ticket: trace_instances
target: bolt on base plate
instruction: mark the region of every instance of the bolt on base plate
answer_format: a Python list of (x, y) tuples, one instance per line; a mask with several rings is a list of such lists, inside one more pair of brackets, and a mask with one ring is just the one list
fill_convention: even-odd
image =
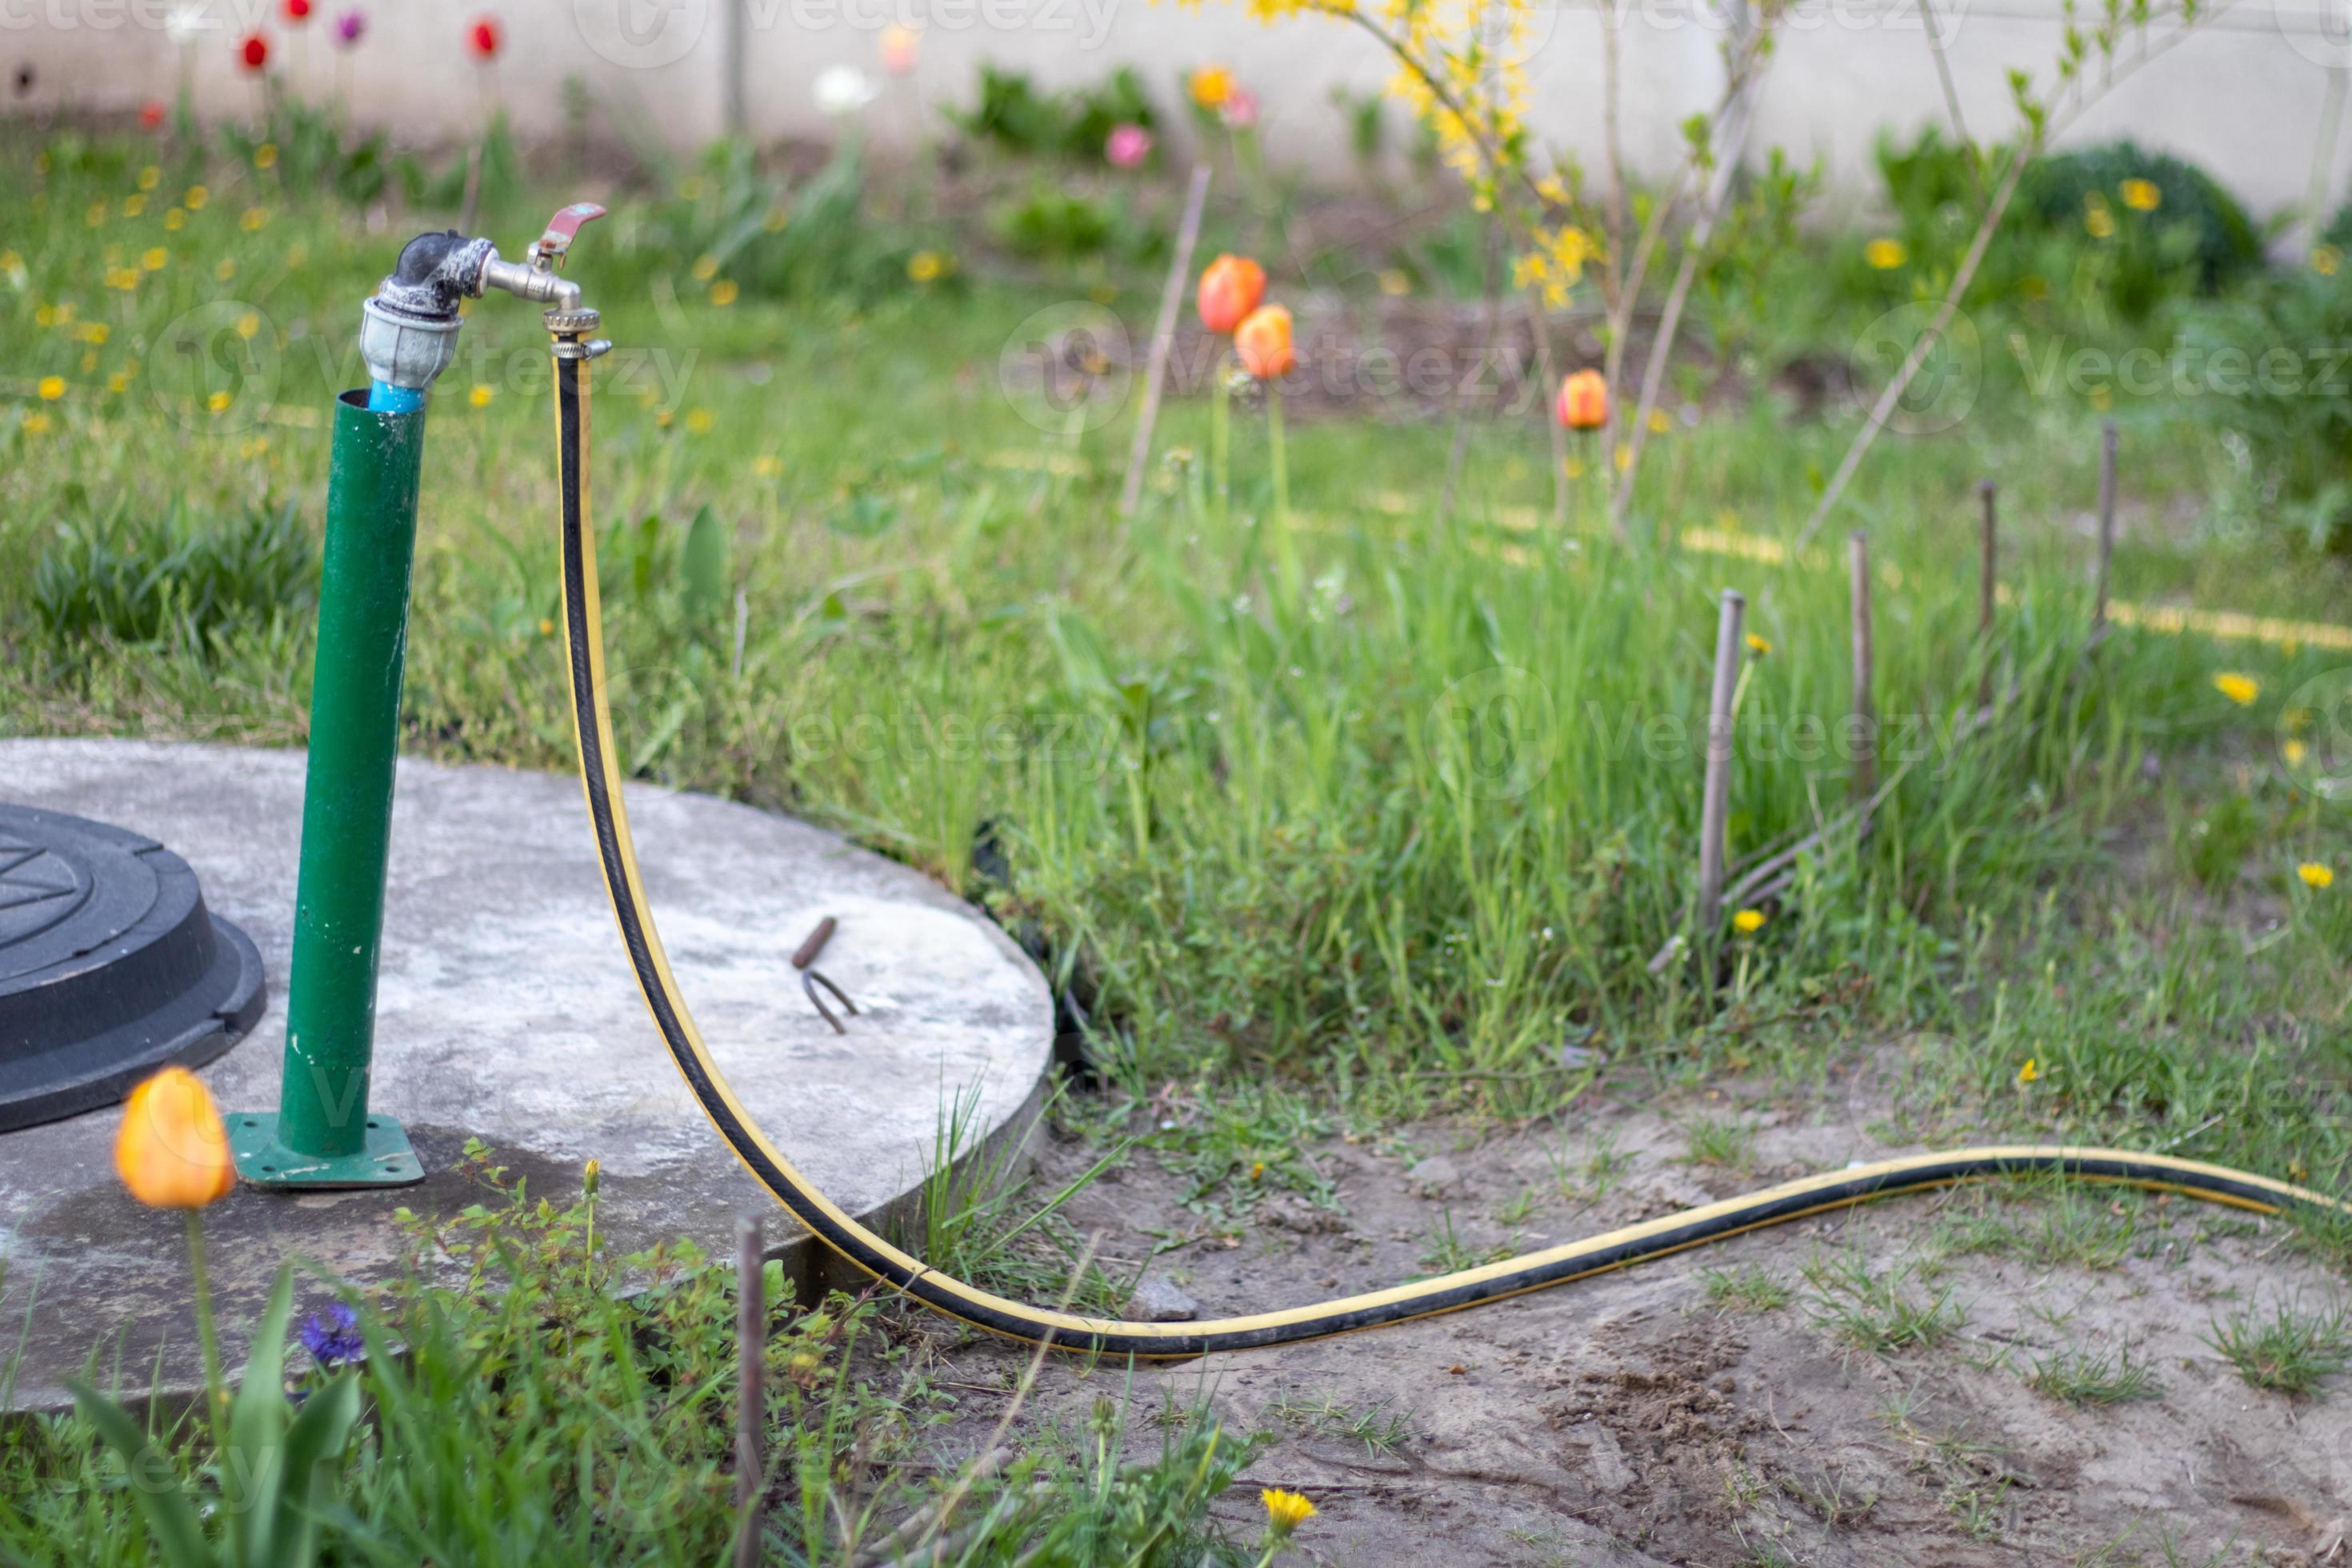
[(278, 1140), (278, 1112), (229, 1112), (226, 1118), (232, 1155), (242, 1181), (260, 1188), (341, 1189), (404, 1186), (422, 1182), (425, 1171), (399, 1121), (386, 1115), (369, 1114), (363, 1149), (347, 1155), (323, 1156), (300, 1152), (283, 1146)]

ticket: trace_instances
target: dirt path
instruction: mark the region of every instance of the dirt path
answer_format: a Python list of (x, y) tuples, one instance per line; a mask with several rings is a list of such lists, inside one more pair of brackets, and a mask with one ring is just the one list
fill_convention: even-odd
[[(1339, 1563), (1779, 1564), (2352, 1563), (2352, 1381), (2299, 1401), (2252, 1388), (2204, 1338), (2216, 1318), (2286, 1302), (2318, 1310), (2340, 1297), (2340, 1281), (2298, 1255), (2282, 1226), (2184, 1199), (2042, 1186), (1919, 1195), (1741, 1237), (1689, 1255), (1445, 1318), (1137, 1374), (1136, 1453), (1154, 1445), (1150, 1412), (1204, 1394), (1235, 1429), (1280, 1432), (1248, 1479), (1307, 1492), (1321, 1511), (1297, 1540), (1307, 1560)], [(1376, 1147), (1330, 1140), (1312, 1152), (1338, 1207), (1268, 1194), (1240, 1226), (1162, 1255), (1152, 1267), (1212, 1315), (1312, 1300), (1562, 1240), (1886, 1152), (1853, 1115), (1794, 1124), (1719, 1100), (1675, 1110), (1600, 1108), (1572, 1127), (1458, 1148), (1454, 1129), (1422, 1125)], [(1073, 1203), (1072, 1216), (1108, 1257), (1146, 1257), (1153, 1237), (1201, 1232), (1178, 1184), (1148, 1155)], [(1084, 1409), (1122, 1369), (1055, 1369), (1032, 1403), (1040, 1420)], [(1019, 1353), (975, 1343), (954, 1352), (961, 1379), (985, 1383), (1018, 1375)], [(1217, 1505), (1251, 1539), (1260, 1518), (1255, 1487), (1238, 1487)], [(1087, 1152), (1057, 1142), (1040, 1155), (1047, 1180), (1082, 1169)], [(2126, 1397), (2079, 1405), (2028, 1384), (2040, 1366), (2056, 1386)]]

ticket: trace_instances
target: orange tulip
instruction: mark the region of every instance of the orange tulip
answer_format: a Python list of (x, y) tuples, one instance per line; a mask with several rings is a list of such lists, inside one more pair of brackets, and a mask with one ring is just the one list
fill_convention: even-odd
[(1230, 333), (1258, 307), (1265, 289), (1266, 278), (1263, 267), (1250, 258), (1227, 254), (1219, 256), (1202, 273), (1197, 290), (1197, 308), (1203, 325), (1213, 333)]
[(1286, 308), (1272, 304), (1252, 311), (1234, 331), (1234, 346), (1244, 369), (1259, 381), (1273, 381), (1289, 373), (1297, 363), (1292, 340), (1292, 317)]
[(227, 1194), (235, 1184), (235, 1170), (222, 1118), (208, 1089), (193, 1073), (175, 1065), (140, 1083), (128, 1099), (115, 1148), (116, 1169), (126, 1188), (139, 1202), (156, 1208), (199, 1209)]
[(1573, 373), (1565, 379), (1557, 400), (1555, 413), (1559, 423), (1570, 429), (1587, 430), (1599, 428), (1608, 421), (1609, 390), (1605, 378), (1599, 371), (1589, 368)]

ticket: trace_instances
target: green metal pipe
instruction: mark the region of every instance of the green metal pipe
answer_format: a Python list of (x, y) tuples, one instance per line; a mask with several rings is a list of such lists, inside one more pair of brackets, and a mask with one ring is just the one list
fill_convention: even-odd
[(422, 1173), (396, 1122), (368, 1110), (373, 1018), (425, 414), (371, 408), (364, 391), (340, 396), (334, 418), (281, 1093), (278, 1114), (231, 1113), (230, 1131), (241, 1174), (263, 1185), (350, 1185), (415, 1180)]

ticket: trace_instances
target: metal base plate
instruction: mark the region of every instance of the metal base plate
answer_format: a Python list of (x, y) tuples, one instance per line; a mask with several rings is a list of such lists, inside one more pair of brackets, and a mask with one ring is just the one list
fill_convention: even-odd
[(368, 1117), (365, 1147), (361, 1151), (345, 1156), (325, 1157), (298, 1152), (278, 1143), (277, 1112), (228, 1112), (226, 1117), (232, 1154), (241, 1180), (259, 1188), (341, 1189), (412, 1185), (424, 1180), (424, 1169), (399, 1121), (388, 1116), (373, 1112)]

